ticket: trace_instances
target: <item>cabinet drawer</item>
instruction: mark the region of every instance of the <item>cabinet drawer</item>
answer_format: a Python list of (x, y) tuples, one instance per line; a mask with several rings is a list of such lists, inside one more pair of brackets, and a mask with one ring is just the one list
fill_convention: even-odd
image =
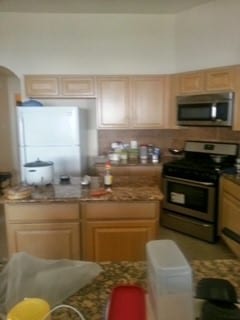
[(60, 221), (62, 220), (66, 221), (73, 220), (79, 220), (79, 207), (78, 203), (67, 203), (69, 204), (61, 203), (53, 203), (39, 204), (35, 204), (6, 204), (5, 207), (6, 220), (11, 221), (24, 221), (22, 222), (30, 221), (34, 222), (35, 221), (51, 221), (56, 220)]
[(111, 202), (91, 203), (82, 203), (82, 209), (83, 219), (92, 220), (90, 219), (97, 220), (112, 220), (117, 219), (115, 220), (124, 219), (154, 219), (158, 218), (160, 209), (158, 201), (141, 202), (115, 202), (109, 203)]

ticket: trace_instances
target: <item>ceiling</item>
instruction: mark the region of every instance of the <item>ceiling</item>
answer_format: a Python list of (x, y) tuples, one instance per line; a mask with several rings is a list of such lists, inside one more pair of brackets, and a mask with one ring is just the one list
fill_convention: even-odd
[(213, 0), (0, 0), (0, 12), (28, 12), (51, 13), (124, 13), (147, 14), (174, 14), (208, 2), (215, 1)]

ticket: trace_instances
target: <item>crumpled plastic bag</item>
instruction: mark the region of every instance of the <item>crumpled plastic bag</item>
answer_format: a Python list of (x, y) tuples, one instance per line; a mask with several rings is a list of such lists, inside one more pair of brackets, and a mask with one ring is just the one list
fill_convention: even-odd
[(90, 282), (103, 270), (97, 263), (85, 261), (63, 259), (57, 260), (48, 260), (34, 257), (24, 252), (20, 252), (13, 255), (0, 274), (0, 313), (5, 314), (16, 304), (26, 298), (41, 298), (47, 301), (51, 307), (61, 303), (68, 297)]

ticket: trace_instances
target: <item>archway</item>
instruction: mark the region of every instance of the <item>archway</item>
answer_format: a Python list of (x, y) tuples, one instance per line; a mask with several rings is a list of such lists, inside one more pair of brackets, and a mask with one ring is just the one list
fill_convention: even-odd
[(20, 95), (20, 80), (16, 74), (11, 70), (4, 66), (0, 66), (0, 151), (0, 172), (5, 171), (10, 171), (13, 177), (12, 179), (13, 183), (17, 182), (19, 178), (19, 157), (18, 153), (17, 132), (16, 109), (17, 100), (19, 99)]

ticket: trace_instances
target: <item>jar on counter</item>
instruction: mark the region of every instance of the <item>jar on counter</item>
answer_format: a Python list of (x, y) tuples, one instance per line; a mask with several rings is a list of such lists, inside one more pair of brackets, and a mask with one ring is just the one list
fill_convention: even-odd
[(148, 159), (151, 160), (152, 158), (152, 156), (154, 152), (154, 146), (152, 144), (148, 144), (147, 147)]
[(160, 148), (155, 147), (153, 151), (152, 158), (152, 163), (158, 163), (160, 159)]
[(140, 145), (140, 159), (143, 160), (147, 160), (148, 158), (148, 149), (147, 145), (142, 145), (144, 144)]

